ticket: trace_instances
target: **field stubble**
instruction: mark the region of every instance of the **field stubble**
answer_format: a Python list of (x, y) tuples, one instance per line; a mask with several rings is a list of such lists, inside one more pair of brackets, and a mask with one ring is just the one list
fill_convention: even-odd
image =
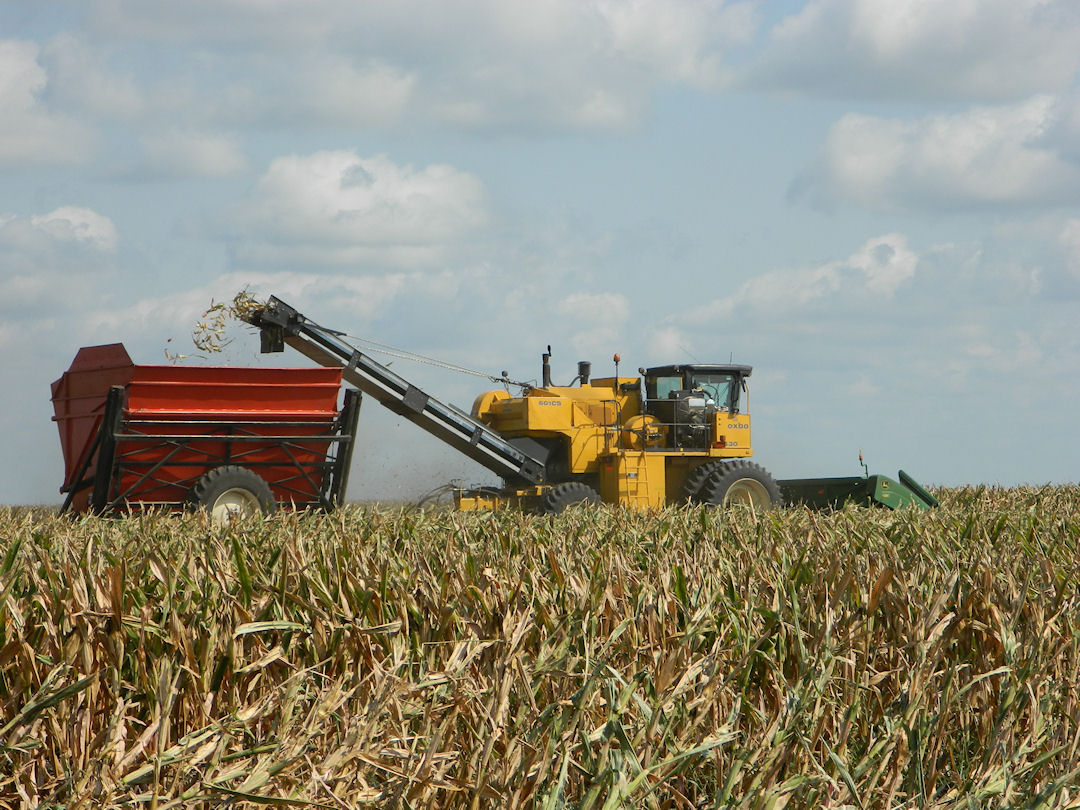
[(1080, 593), (1077, 582), (1080, 487), (967, 489), (942, 492), (943, 508), (927, 513), (850, 509), (827, 514), (791, 509), (760, 515), (686, 508), (646, 516), (613, 509), (572, 510), (559, 517), (349, 508), (327, 517), (281, 514), (271, 520), (212, 530), (199, 516), (64, 520), (39, 510), (0, 510), (0, 807), (234, 806), (587, 808), (1072, 806), (1080, 774)]

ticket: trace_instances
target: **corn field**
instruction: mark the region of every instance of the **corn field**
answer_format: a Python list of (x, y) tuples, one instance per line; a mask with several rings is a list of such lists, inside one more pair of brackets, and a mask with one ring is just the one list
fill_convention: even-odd
[(358, 507), (327, 515), (289, 514), (215, 529), (200, 515), (69, 519), (40, 509), (0, 509), (0, 807), (614, 808), (952, 808), (1080, 806), (1080, 486), (1033, 489), (971, 488), (939, 492), (943, 508), (926, 512), (848, 508), (826, 514), (791, 508), (764, 514), (689, 508), (644, 515), (612, 508), (572, 509), (557, 517)]

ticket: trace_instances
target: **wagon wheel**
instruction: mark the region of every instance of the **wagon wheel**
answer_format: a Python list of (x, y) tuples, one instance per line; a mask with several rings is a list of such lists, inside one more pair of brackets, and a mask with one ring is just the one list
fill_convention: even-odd
[(206, 509), (213, 524), (226, 524), (233, 518), (244, 518), (259, 514), (269, 515), (276, 509), (276, 502), (269, 486), (262, 478), (249, 470), (236, 466), (223, 466), (214, 469), (202, 476), (189, 492), (188, 503), (194, 509)]
[(746, 505), (758, 512), (782, 505), (782, 497), (778, 485), (771, 475), (761, 466), (750, 462), (740, 460), (727, 462), (709, 477), (701, 487), (699, 497), (702, 502), (719, 506)]

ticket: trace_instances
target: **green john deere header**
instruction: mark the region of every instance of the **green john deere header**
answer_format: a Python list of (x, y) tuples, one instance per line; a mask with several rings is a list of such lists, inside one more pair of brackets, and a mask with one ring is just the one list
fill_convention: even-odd
[(777, 481), (787, 504), (802, 504), (812, 508), (838, 508), (847, 502), (883, 506), (894, 510), (909, 506), (925, 510), (939, 505), (938, 500), (908, 474), (901, 469), (898, 473), (899, 481), (883, 475), (808, 479), (791, 479)]

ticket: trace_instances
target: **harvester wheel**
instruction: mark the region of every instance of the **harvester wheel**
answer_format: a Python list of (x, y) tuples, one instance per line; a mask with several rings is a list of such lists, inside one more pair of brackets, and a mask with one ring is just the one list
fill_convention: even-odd
[(705, 462), (689, 471), (685, 479), (682, 490), (684, 500), (694, 502), (701, 502), (701, 489), (705, 482), (714, 474), (723, 471), (727, 462), (716, 460)]
[(761, 466), (747, 461), (738, 460), (725, 463), (707, 479), (700, 489), (699, 498), (702, 502), (719, 506), (748, 505), (756, 511), (763, 511), (782, 505), (782, 498), (778, 485), (771, 475)]
[(541, 497), (541, 513), (546, 514), (559, 514), (569, 506), (580, 503), (598, 504), (601, 498), (595, 489), (581, 482), (573, 481), (556, 484)]
[(276, 502), (269, 486), (262, 478), (249, 470), (236, 466), (222, 466), (209, 471), (192, 487), (188, 497), (188, 504), (195, 509), (205, 508), (213, 524), (224, 524), (234, 517), (243, 518), (258, 514), (269, 515), (276, 509)]

